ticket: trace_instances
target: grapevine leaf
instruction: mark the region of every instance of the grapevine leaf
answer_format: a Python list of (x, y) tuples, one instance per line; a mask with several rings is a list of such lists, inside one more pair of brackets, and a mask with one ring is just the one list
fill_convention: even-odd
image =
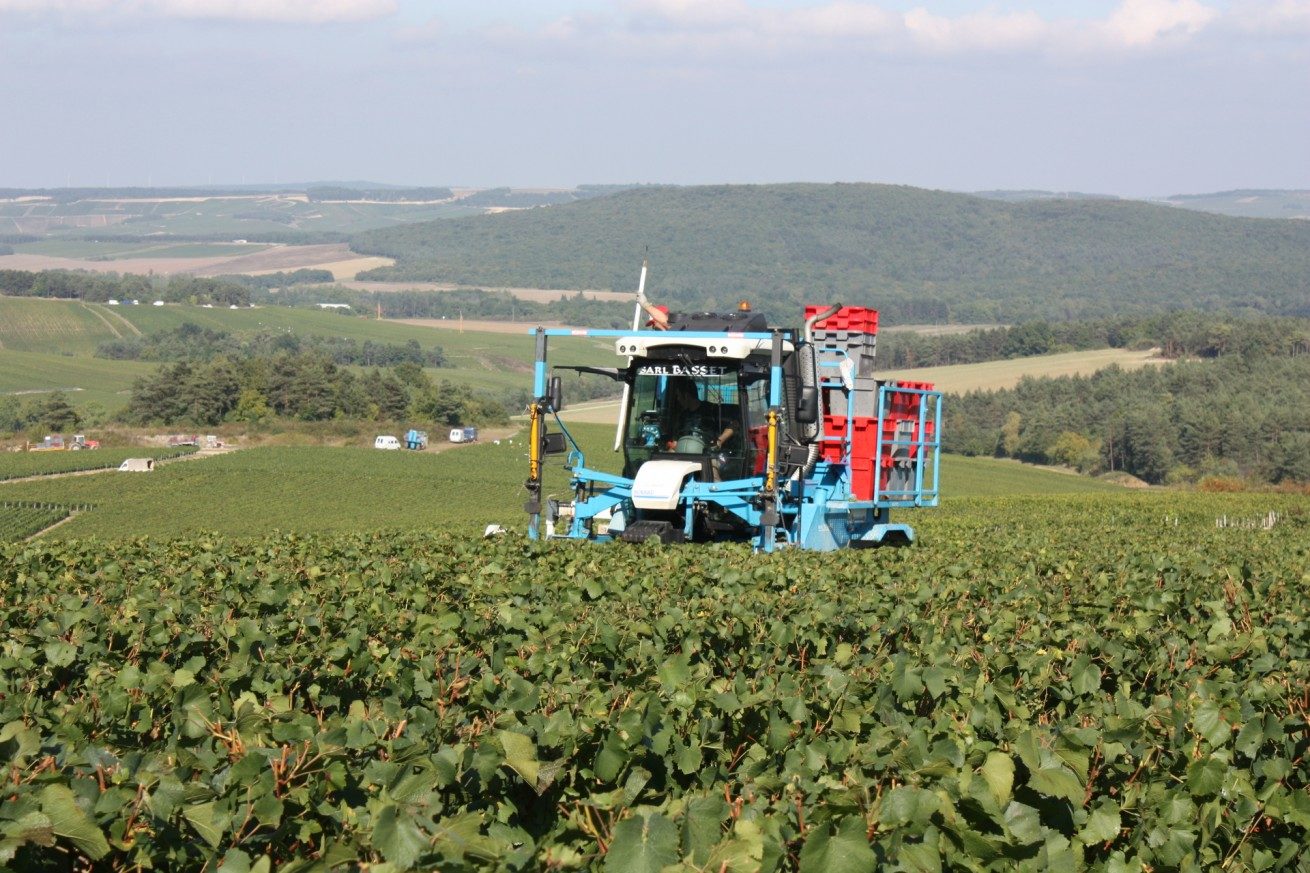
[(679, 859), (677, 829), (673, 822), (660, 814), (640, 814), (627, 819), (614, 826), (613, 839), (605, 858), (605, 869), (617, 873), (658, 873), (666, 866), (676, 863)]
[(1225, 763), (1218, 758), (1211, 756), (1191, 763), (1188, 768), (1187, 775), (1187, 782), (1190, 793), (1194, 796), (1208, 796), (1217, 793), (1222, 785), (1227, 768)]
[(513, 731), (501, 730), (497, 734), (505, 754), (505, 763), (512, 769), (531, 787), (536, 788), (540, 769), (535, 745), (530, 737)]
[(188, 806), (183, 811), (183, 815), (205, 841), (212, 847), (217, 848), (222, 839), (224, 828), (215, 802), (211, 801), (205, 803)]
[(997, 751), (989, 753), (980, 771), (999, 807), (1003, 807), (1009, 801), (1012, 791), (1015, 768), (1013, 760), (1007, 754)]
[(1045, 767), (1030, 774), (1029, 784), (1033, 789), (1048, 796), (1065, 798), (1076, 806), (1081, 806), (1084, 800), (1085, 792), (1076, 775), (1065, 767)]
[(102, 832), (79, 806), (72, 791), (64, 785), (50, 784), (43, 789), (40, 796), (41, 811), (49, 820), (51, 832), (56, 836), (68, 839), (84, 854), (93, 860), (97, 860), (108, 854), (110, 847)]
[(1220, 746), (1230, 737), (1231, 729), (1227, 722), (1223, 720), (1218, 708), (1209, 703), (1199, 707), (1193, 718), (1193, 728), (1213, 746)]
[(1121, 826), (1120, 811), (1117, 802), (1107, 798), (1098, 803), (1090, 812), (1087, 821), (1079, 835), (1080, 840), (1087, 845), (1112, 841), (1117, 837)]
[(864, 819), (857, 816), (847, 816), (838, 826), (835, 834), (826, 826), (820, 826), (813, 829), (806, 839), (799, 856), (799, 873), (868, 873), (876, 868), (877, 859), (868, 842)]
[(909, 825), (918, 828), (925, 826), (929, 821), (933, 813), (938, 812), (940, 801), (934, 793), (914, 786), (900, 786), (889, 791), (882, 799), (880, 818), (880, 823), (890, 827)]
[(407, 870), (414, 866), (421, 855), (428, 847), (428, 841), (412, 818), (404, 813), (395, 804), (388, 804), (380, 811), (374, 824), (372, 839), (373, 845), (384, 857), (390, 863), (400, 870)]

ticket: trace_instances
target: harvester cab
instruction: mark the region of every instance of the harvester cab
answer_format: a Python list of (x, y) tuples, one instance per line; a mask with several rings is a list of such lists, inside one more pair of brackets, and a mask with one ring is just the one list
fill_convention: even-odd
[[(534, 399), (530, 407), (528, 502), (530, 537), (675, 542), (746, 541), (762, 552), (785, 546), (824, 550), (867, 544), (913, 542), (913, 528), (889, 520), (892, 508), (936, 506), (941, 397), (929, 384), (878, 380), (872, 370), (878, 313), (859, 307), (809, 307), (802, 328), (774, 328), (748, 309), (730, 314), (658, 315), (660, 329), (608, 330), (537, 329)], [(615, 444), (624, 457), (621, 475), (593, 470), (560, 417), (560, 378), (548, 376), (547, 354), (549, 338), (568, 336), (611, 338), (622, 366), (566, 368), (606, 375), (624, 384)], [(572, 492), (563, 499), (542, 495), (541, 475), (545, 458), (553, 450), (568, 451)]]

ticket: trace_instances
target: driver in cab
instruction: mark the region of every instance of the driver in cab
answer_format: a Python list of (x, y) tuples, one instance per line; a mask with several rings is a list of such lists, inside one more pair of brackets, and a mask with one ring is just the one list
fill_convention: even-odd
[(716, 405), (703, 402), (699, 397), (694, 383), (691, 379), (680, 378), (669, 382), (669, 426), (665, 433), (666, 437), (665, 446), (667, 450), (699, 454), (705, 451), (717, 451), (733, 436), (734, 430), (730, 425), (720, 427), (720, 411)]

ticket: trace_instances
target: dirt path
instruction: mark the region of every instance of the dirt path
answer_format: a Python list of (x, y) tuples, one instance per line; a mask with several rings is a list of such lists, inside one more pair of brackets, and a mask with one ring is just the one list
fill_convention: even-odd
[(66, 516), (57, 522), (26, 537), (23, 541), (31, 541), (71, 521), (85, 510), (73, 510)]
[(84, 303), (81, 303), (82, 308), (94, 315), (99, 321), (103, 323), (112, 334), (117, 338), (121, 339), (122, 335), (119, 330), (109, 319), (105, 314), (91, 307)]
[[(129, 332), (137, 336), (141, 336), (142, 332), (138, 327), (119, 313), (111, 309), (104, 307), (91, 307), (84, 303), (83, 306), (89, 309), (103, 320), (105, 320), (110, 317), (119, 322)], [(109, 329), (113, 330), (112, 325)]]

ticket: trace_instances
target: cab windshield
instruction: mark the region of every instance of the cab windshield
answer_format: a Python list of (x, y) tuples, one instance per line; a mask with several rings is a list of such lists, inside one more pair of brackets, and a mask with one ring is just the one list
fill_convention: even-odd
[(655, 457), (709, 458), (715, 479), (736, 479), (755, 474), (756, 460), (764, 457), (757, 444), (762, 437), (767, 407), (767, 378), (744, 376), (738, 369), (725, 366), (684, 367), (653, 363), (639, 366), (630, 394), (625, 440), (625, 475), (633, 476), (642, 463)]

